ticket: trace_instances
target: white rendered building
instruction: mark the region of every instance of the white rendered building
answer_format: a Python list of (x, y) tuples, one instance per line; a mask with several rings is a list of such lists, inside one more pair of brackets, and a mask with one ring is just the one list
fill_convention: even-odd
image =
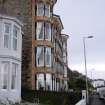
[(92, 84), (94, 88), (101, 87), (101, 86), (105, 86), (105, 80), (101, 79), (96, 79), (92, 81)]
[(15, 18), (3, 15), (0, 15), (0, 100), (4, 101), (8, 100), (7, 99), (13, 102), (20, 102), (21, 98), (21, 58), (22, 42), (22, 36), (21, 31), (22, 23), (18, 20)]

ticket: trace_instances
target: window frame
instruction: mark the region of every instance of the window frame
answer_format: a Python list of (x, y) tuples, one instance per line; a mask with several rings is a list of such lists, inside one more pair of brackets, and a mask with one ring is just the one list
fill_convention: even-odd
[[(12, 47), (14, 51), (17, 51), (18, 49), (18, 42), (19, 30), (18, 26), (14, 25), (13, 24), (13, 29), (12, 42)], [(17, 36), (14, 35), (14, 30), (15, 28), (17, 32)], [(15, 47), (17, 48), (14, 48), (14, 39), (16, 42), (16, 46)]]
[[(8, 82), (9, 78), (10, 65), (10, 61), (1, 61), (2, 68), (1, 69), (1, 76), (2, 74), (1, 79), (1, 90), (7, 91), (9, 87), (9, 80)], [(7, 73), (6, 75), (8, 76), (4, 76), (5, 75), (4, 70), (4, 63), (7, 63), (8, 64), (8, 68)], [(7, 87), (5, 89), (3, 88), (5, 84), (4, 82), (4, 78), (6, 77), (7, 79), (6, 83), (7, 82), (6, 86), (7, 84)]]
[[(4, 22), (3, 29), (4, 27), (3, 36), (3, 48), (8, 49), (12, 48), (11, 47), (11, 37), (12, 33), (11, 35), (12, 29), (12, 23), (6, 22)], [(7, 44), (8, 47), (5, 46), (5, 37), (8, 36), (8, 46)], [(10, 29), (9, 28), (9, 33), (7, 33), (5, 32), (6, 26), (7, 25), (8, 25)], [(6, 40), (6, 42), (7, 42), (7, 41)]]
[[(13, 62), (10, 64), (12, 64), (11, 73), (11, 82), (10, 89), (13, 90), (17, 90), (18, 77), (18, 71), (19, 65), (17, 63)], [(14, 88), (12, 88), (13, 76), (12, 78), (13, 74), (13, 64), (15, 67), (15, 81)]]
[[(39, 3), (38, 3), (36, 7), (37, 9), (36, 15), (39, 16), (43, 16), (50, 17), (51, 15), (51, 9), (49, 4)], [(42, 4), (42, 8), (41, 6)], [(41, 11), (41, 15), (40, 13)], [(43, 10), (40, 10), (41, 9)]]
[[(51, 55), (52, 57), (51, 52), (51, 48), (49, 47), (45, 47), (45, 66), (49, 67), (53, 66), (50, 64), (52, 63), (51, 60), (52, 62)], [(46, 63), (48, 55), (47, 54), (46, 49), (49, 53), (49, 65), (47, 61)]]
[[(44, 66), (48, 67), (52, 67), (52, 48), (48, 47), (38, 46), (39, 47), (35, 47), (35, 57), (36, 55), (35, 59), (36, 63), (35, 66), (38, 67), (46, 67)], [(39, 65), (38, 62), (38, 55), (37, 57), (38, 53), (37, 55), (38, 51), (37, 53), (38, 49), (39, 48), (43, 48), (43, 62), (42, 60), (43, 64), (41, 65)], [(49, 55), (50, 57), (50, 64), (46, 64), (46, 49), (50, 49)]]
[[(36, 40), (45, 40), (52, 41), (52, 28), (50, 23), (49, 22), (36, 22), (36, 31), (37, 29), (36, 34)], [(39, 38), (39, 35), (37, 35), (41, 33), (42, 30), (42, 38)], [(38, 26), (41, 25), (40, 23), (42, 23), (42, 25), (43, 26)]]
[[(42, 46), (38, 46), (36, 49), (36, 66), (39, 67), (44, 66), (44, 47)], [(41, 48), (42, 48), (43, 52), (42, 51), (43, 59), (42, 64), (38, 64), (38, 56), (39, 58), (38, 49)]]

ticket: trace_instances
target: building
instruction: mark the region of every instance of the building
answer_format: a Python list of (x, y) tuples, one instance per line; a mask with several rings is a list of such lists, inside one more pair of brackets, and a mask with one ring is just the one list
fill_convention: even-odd
[(105, 86), (105, 80), (103, 79), (94, 79), (96, 80), (92, 80), (92, 84), (94, 88), (102, 87)]
[(27, 30), (24, 30), (23, 47), (23, 56), (22, 75), (22, 86), (32, 90), (36, 89), (37, 90), (43, 90), (56, 91), (67, 90), (68, 86), (67, 85), (67, 40), (68, 36), (64, 34), (61, 33), (63, 26), (61, 21), (60, 16), (54, 14), (53, 12), (53, 8), (56, 2), (56, 0), (33, 0), (31, 4), (32, 6), (31, 10), (29, 10), (33, 12), (32, 13), (30, 17), (31, 22), (27, 23), (29, 27), (27, 27)]
[(9, 100), (13, 102), (20, 102), (21, 98), (21, 57), (22, 41), (22, 36), (21, 31), (22, 23), (16, 18), (11, 16), (7, 16), (6, 13), (3, 8), (0, 8), (1, 12), (0, 10), (0, 102), (7, 102), (5, 101)]
[(24, 36), (23, 34), (22, 49), (22, 88), (25, 88), (33, 90), (42, 90), (59, 91), (66, 90), (68, 89), (67, 80), (68, 80), (67, 75), (67, 68), (68, 64), (67, 59), (67, 43), (68, 35), (62, 34), (61, 32), (63, 29), (63, 25), (60, 16), (54, 14), (53, 12), (53, 8), (57, 1), (58, 0), (1, 0), (2, 2), (2, 7), (6, 9), (7, 13), (9, 16), (13, 16), (20, 20), (23, 24), (24, 25), (22, 29)]

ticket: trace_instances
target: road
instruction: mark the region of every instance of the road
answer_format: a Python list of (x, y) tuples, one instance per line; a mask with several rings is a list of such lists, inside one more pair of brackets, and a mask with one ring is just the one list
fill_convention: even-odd
[(93, 95), (90, 97), (90, 101), (91, 100), (89, 105), (105, 105), (105, 101), (101, 100), (100, 100), (98, 95)]

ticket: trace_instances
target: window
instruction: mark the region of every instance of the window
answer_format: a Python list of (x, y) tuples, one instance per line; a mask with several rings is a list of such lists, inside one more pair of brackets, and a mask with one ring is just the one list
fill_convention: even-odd
[(10, 41), (11, 29), (11, 25), (7, 23), (5, 23), (4, 26), (4, 48), (9, 48), (10, 46)]
[(46, 90), (52, 90), (52, 76), (50, 74), (46, 74)]
[(18, 64), (14, 63), (12, 63), (12, 70), (11, 74), (12, 72), (11, 77), (11, 89), (16, 89), (17, 83), (17, 76)]
[(51, 24), (46, 22), (45, 23), (43, 22), (37, 22), (37, 30), (36, 28), (37, 32), (36, 30), (37, 34), (36, 32), (37, 36), (37, 40), (42, 40), (46, 39), (47, 40), (51, 40)]
[(42, 47), (37, 47), (36, 58), (37, 66), (44, 66), (44, 48)]
[(37, 39), (44, 39), (44, 23), (42, 22), (37, 22)]
[(50, 6), (49, 5), (45, 5), (45, 16), (50, 16)]
[(46, 4), (40, 3), (41, 4), (37, 4), (37, 16), (48, 16), (49, 18), (50, 14), (50, 6)]
[(45, 62), (46, 66), (50, 66), (51, 68), (51, 48), (46, 48), (45, 51)]
[(64, 77), (67, 77), (67, 69), (68, 68), (64, 67)]
[(1, 81), (2, 81), (1, 85), (2, 89), (7, 89), (8, 87), (8, 77), (9, 73), (8, 75), (9, 69), (9, 62), (4, 61), (3, 63), (2, 61), (2, 65), (1, 76)]
[(44, 5), (45, 4), (41, 3), (37, 5), (37, 16), (44, 16)]
[[(37, 47), (36, 50), (36, 63), (38, 67), (40, 66), (44, 66), (45, 65), (49, 67), (51, 67), (51, 48), (43, 47)], [(46, 60), (44, 60), (44, 59), (45, 59)], [(45, 64), (44, 62), (45, 61)]]
[(13, 49), (16, 50), (17, 50), (17, 44), (18, 32), (19, 29), (15, 26), (14, 25), (13, 34)]
[(51, 40), (51, 27), (50, 23), (45, 23), (45, 39)]
[(44, 90), (45, 88), (44, 75), (45, 74), (37, 74), (37, 89), (40, 90)]

